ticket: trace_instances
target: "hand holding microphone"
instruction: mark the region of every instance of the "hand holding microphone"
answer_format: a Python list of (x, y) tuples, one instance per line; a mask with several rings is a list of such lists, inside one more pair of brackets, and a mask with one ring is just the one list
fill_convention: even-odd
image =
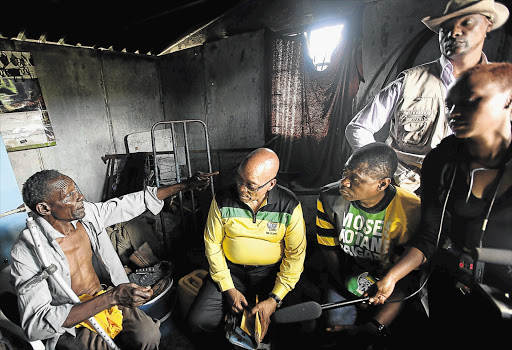
[(369, 304), (378, 305), (384, 304), (388, 298), (393, 292), (396, 283), (386, 276), (384, 278), (374, 283), (363, 296), (369, 298), (368, 300)]

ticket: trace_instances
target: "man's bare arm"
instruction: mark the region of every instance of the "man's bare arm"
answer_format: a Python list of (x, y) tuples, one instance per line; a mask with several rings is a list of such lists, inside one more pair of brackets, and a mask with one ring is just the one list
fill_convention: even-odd
[(182, 191), (198, 189), (198, 190), (202, 190), (208, 186), (210, 182), (210, 177), (219, 174), (219, 172), (207, 173), (198, 172), (191, 177), (184, 181), (173, 185), (158, 188), (157, 193), (157, 198), (161, 200), (165, 199)]
[(153, 292), (150, 287), (143, 287), (133, 283), (118, 284), (118, 286), (106, 292), (83, 303), (73, 306), (68, 316), (62, 326), (67, 328), (72, 327), (104, 310), (117, 305), (130, 308), (137, 307), (151, 299)]

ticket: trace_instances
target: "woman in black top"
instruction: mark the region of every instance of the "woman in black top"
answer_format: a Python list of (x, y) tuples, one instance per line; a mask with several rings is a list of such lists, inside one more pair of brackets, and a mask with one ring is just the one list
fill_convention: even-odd
[(446, 100), (448, 121), (453, 133), (428, 154), (423, 164), (421, 181), (422, 205), (420, 230), (413, 239), (409, 251), (377, 285), (378, 289), (371, 297), (370, 302), (374, 304), (383, 303), (393, 290), (395, 283), (414, 269), (426, 262), (432, 263), (430, 278), (428, 282), (430, 314), (434, 332), (470, 331), (462, 338), (457, 338), (458, 343), (464, 340), (474, 341), (490, 334), (488, 328), (492, 328), (494, 336), (505, 336), (500, 327), (505, 324), (508, 330), (512, 330), (512, 325), (503, 321), (491, 302), (487, 303), (485, 294), (477, 287), (476, 282), (496, 287), (498, 296), (504, 298), (505, 304), (509, 302), (505, 293), (512, 293), (512, 266), (491, 264), (485, 264), (479, 276), (474, 272), (481, 266), (471, 259), (471, 252), (478, 247), (512, 250), (512, 132), (511, 128), (512, 106), (512, 63), (497, 63), (488, 65), (479, 65), (467, 71), (450, 87)]

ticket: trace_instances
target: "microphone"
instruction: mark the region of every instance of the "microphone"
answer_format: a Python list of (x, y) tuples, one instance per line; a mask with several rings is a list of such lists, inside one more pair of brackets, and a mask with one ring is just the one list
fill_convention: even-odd
[(271, 317), (271, 321), (278, 323), (289, 323), (307, 321), (316, 319), (320, 317), (322, 313), (322, 310), (327, 310), (345, 306), (351, 305), (369, 300), (369, 297), (365, 297), (359, 299), (330, 303), (321, 305), (313, 301), (306, 302), (294, 305), (277, 310)]
[(277, 323), (289, 323), (306, 321), (315, 319), (321, 316), (322, 312), (321, 305), (313, 301), (302, 303), (283, 308), (277, 311), (271, 316), (271, 320)]
[(512, 265), (512, 250), (491, 248), (475, 248), (473, 253), (474, 253), (475, 260), (481, 261), (487, 263), (497, 264), (502, 265)]

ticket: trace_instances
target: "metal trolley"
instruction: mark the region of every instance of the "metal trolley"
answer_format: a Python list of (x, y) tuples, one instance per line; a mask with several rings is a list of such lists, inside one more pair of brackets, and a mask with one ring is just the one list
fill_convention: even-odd
[[(153, 155), (152, 159), (153, 163), (152, 166), (156, 187), (164, 185), (164, 175), (170, 172), (173, 174), (167, 178), (178, 183), (184, 178), (190, 177), (196, 172), (204, 169), (195, 168), (190, 154), (205, 154), (208, 168), (208, 172), (212, 173), (212, 164), (207, 126), (202, 120), (179, 120), (177, 121), (161, 121), (154, 124), (151, 129), (151, 142)], [(170, 138), (171, 152), (162, 152), (158, 149), (156, 132), (162, 128), (170, 127)], [(193, 220), (194, 228), (197, 230), (198, 225), (197, 218), (195, 214), (198, 208), (198, 203), (193, 190), (190, 190), (190, 204)], [(198, 125), (202, 131), (201, 140), (195, 138), (191, 140), (190, 133), (190, 125)], [(183, 224), (185, 217), (185, 204), (184, 195), (181, 191), (178, 196), (180, 209), (181, 218)], [(163, 245), (167, 248), (167, 240), (165, 232), (165, 223), (161, 215), (162, 228), (163, 230)], [(164, 159), (169, 160), (164, 153), (171, 154), (171, 160), (174, 164), (169, 171), (169, 165), (163, 162)], [(202, 143), (204, 146), (200, 149), (191, 149), (191, 142), (195, 144)], [(213, 176), (210, 179), (212, 197), (214, 195), (214, 189)]]

